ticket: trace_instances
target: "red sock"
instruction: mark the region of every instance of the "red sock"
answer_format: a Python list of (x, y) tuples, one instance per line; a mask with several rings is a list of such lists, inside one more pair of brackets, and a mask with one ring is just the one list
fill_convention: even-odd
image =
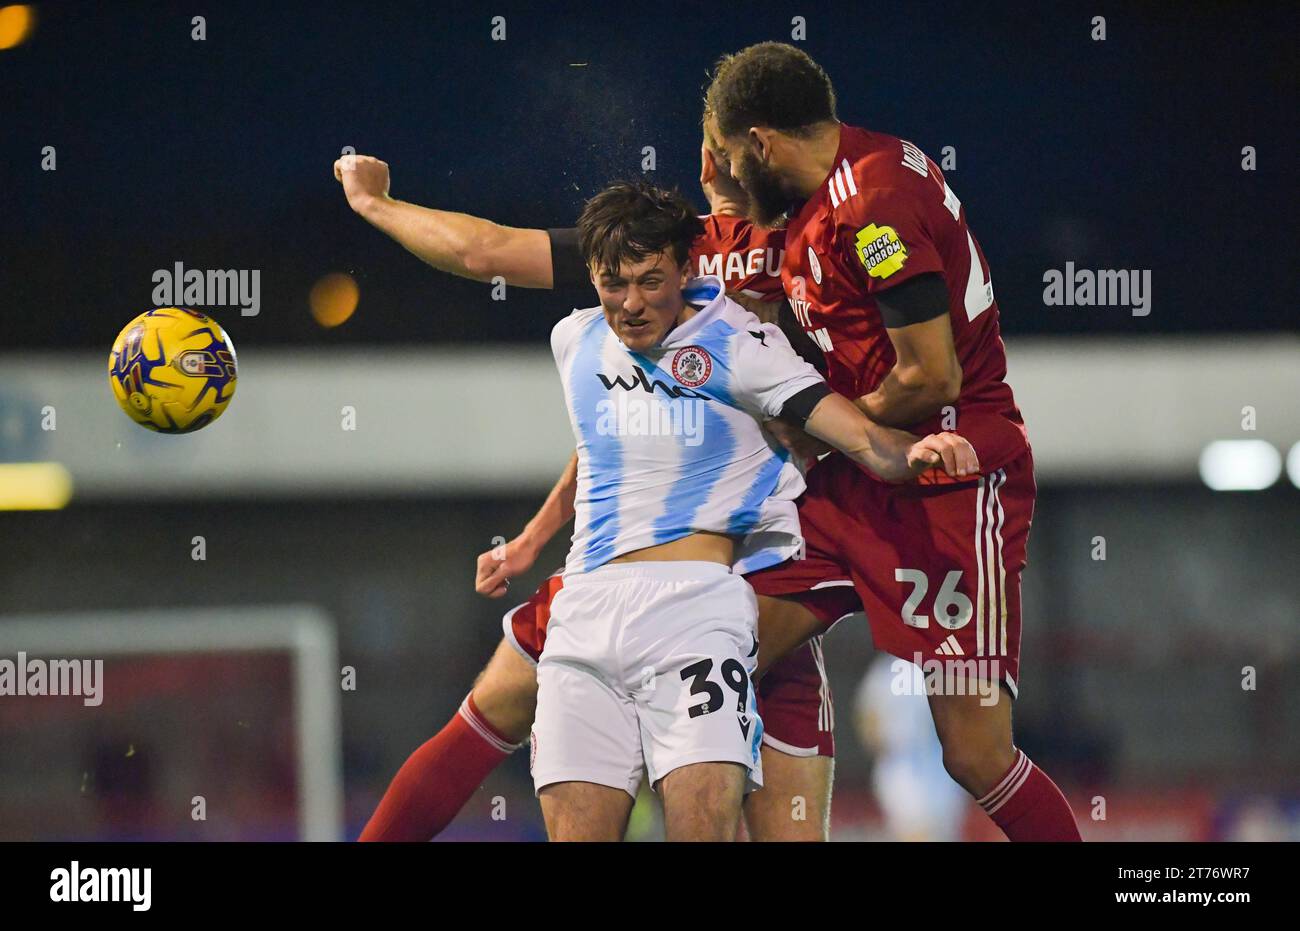
[(375, 812), (361, 833), (358, 841), (427, 841), (441, 832), (459, 812), (487, 776), (520, 745), (510, 743), (485, 720), (474, 704), (471, 693), (463, 702), (457, 713), (443, 729), (413, 752), (394, 777)]
[(1080, 833), (1068, 803), (1056, 784), (1021, 751), (1017, 749), (1013, 764), (991, 791), (978, 801), (979, 805), (1003, 831), (1010, 841), (1081, 841)]

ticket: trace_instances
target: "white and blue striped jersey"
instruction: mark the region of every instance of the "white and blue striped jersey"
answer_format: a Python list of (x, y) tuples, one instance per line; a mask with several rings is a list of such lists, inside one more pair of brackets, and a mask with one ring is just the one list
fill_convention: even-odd
[(561, 377), (578, 456), (575, 527), (565, 575), (590, 571), (620, 555), (704, 531), (737, 536), (735, 571), (744, 573), (780, 563), (803, 545), (794, 500), (804, 491), (804, 479), (784, 448), (770, 440), (759, 424), (780, 414), (786, 401), (799, 392), (823, 383), (821, 376), (795, 353), (777, 326), (761, 324), (754, 315), (726, 297), (717, 277), (692, 279), (685, 292), (688, 300), (702, 309), (671, 331), (657, 348), (639, 353), (628, 349), (608, 326), (601, 307), (576, 310), (555, 326), (551, 345)]

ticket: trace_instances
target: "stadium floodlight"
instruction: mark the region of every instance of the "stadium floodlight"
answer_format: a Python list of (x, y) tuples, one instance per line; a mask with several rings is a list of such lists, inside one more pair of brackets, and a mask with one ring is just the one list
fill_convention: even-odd
[(1296, 442), (1291, 448), (1288, 454), (1286, 464), (1286, 471), (1291, 482), (1295, 487), (1300, 488), (1300, 442)]
[(1200, 476), (1208, 487), (1217, 491), (1263, 490), (1274, 484), (1282, 472), (1282, 458), (1278, 450), (1266, 440), (1222, 440), (1211, 442), (1202, 452), (1199, 462)]

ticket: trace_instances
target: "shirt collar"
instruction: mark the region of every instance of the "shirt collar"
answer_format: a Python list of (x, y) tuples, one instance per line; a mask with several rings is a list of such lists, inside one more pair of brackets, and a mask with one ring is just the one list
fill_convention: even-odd
[(684, 323), (677, 326), (669, 332), (660, 345), (662, 349), (677, 348), (687, 344), (706, 326), (719, 316), (727, 302), (724, 286), (719, 277), (710, 275), (688, 280), (682, 291), (687, 302), (699, 307), (698, 312)]

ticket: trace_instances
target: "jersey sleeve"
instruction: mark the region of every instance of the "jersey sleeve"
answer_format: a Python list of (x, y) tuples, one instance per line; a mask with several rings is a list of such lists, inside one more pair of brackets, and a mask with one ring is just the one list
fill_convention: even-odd
[[(863, 189), (860, 193), (847, 199), (837, 210), (836, 236), (838, 246), (859, 287), (869, 295), (873, 296), (926, 273), (943, 273), (943, 264), (933, 238), (928, 209), (922, 198), (928, 192), (908, 187)], [(941, 195), (935, 192), (936, 203), (941, 201)]]
[[(796, 354), (779, 328), (772, 324), (759, 324), (755, 317), (751, 323), (735, 336), (736, 401), (750, 413), (763, 419), (773, 419), (782, 415), (788, 402), (809, 389), (815, 389), (803, 395), (802, 401), (808, 401), (820, 386), (829, 394), (829, 388), (815, 368)], [(796, 415), (798, 421), (806, 418), (806, 414)]]
[(578, 343), (585, 324), (591, 322), (592, 310), (576, 310), (556, 323), (551, 332), (551, 348), (558, 369), (562, 373), (566, 370)]
[(588, 272), (582, 256), (577, 228), (564, 228), (560, 229), (546, 229), (550, 242), (553, 283), (554, 288), (583, 286), (590, 283)]
[(948, 312), (948, 292), (942, 276), (935, 272), (926, 272), (909, 278), (904, 282), (876, 295), (877, 306), (885, 328), (897, 328), (928, 321)]

